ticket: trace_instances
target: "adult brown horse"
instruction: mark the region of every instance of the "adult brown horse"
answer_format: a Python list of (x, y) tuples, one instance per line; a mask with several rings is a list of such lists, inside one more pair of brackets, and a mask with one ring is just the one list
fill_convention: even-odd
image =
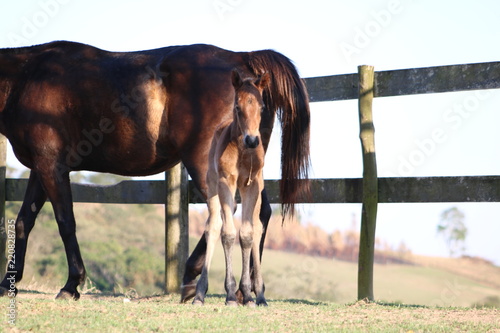
[[(282, 123), (282, 180), (280, 189), (284, 213), (293, 213), (293, 206), (298, 196), (307, 189), (307, 173), (309, 161), (309, 134), (310, 116), (306, 89), (294, 66), (285, 56), (270, 50), (250, 52), (232, 52), (208, 45), (176, 46), (137, 52), (107, 52), (91, 46), (70, 42), (54, 42), (31, 47), (0, 50), (0, 132), (8, 138), (18, 159), (31, 170), (27, 191), (15, 225), (16, 231), (15, 258), (8, 263), (8, 273), (0, 284), (1, 294), (6, 294), (13, 279), (17, 282), (22, 279), (28, 237), (35, 223), (36, 217), (48, 197), (52, 205), (66, 252), (69, 269), (67, 282), (58, 294), (58, 298), (80, 298), (77, 288), (85, 279), (85, 270), (75, 232), (76, 226), (72, 206), (69, 173), (75, 170), (87, 170), (133, 176), (150, 175), (164, 171), (182, 161), (199, 190), (206, 196), (206, 174), (208, 167), (208, 154), (215, 129), (221, 123), (231, 118), (234, 104), (234, 90), (231, 80), (232, 69), (236, 69), (244, 76), (254, 78), (265, 72), (270, 74), (270, 83), (263, 93), (266, 109), (262, 116), (260, 127), (263, 145), (267, 148), (276, 113)], [(182, 301), (194, 297), (196, 277), (201, 271), (205, 259), (206, 243), (203, 236), (186, 263), (186, 272), (183, 280)], [(260, 217), (265, 231), (270, 217), (271, 209), (264, 189)]]

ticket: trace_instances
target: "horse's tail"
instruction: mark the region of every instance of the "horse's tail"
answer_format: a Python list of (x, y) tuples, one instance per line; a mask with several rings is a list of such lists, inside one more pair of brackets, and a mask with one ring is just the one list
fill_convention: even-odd
[(310, 162), (310, 151), (309, 147), (310, 131), (310, 114), (308, 94), (304, 83), (292, 62), (286, 56), (271, 50), (254, 51), (249, 54), (249, 65), (256, 75), (268, 72), (271, 78), (271, 82), (263, 93), (264, 102), (270, 112), (277, 113), (282, 126), (282, 140), (281, 166), (282, 170), (280, 188), (280, 195), (282, 204), (283, 218), (288, 214), (294, 215), (294, 205), (301, 196), (309, 196), (308, 170)]

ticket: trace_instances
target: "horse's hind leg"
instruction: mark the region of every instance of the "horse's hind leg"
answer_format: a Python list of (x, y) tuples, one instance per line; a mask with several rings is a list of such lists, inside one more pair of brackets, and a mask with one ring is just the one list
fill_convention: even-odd
[[(25, 259), (28, 237), (35, 223), (35, 219), (45, 202), (47, 197), (36, 173), (31, 171), (28, 183), (22, 206), (17, 217), (15, 225), (15, 255), (8, 260), (7, 273), (0, 285), (0, 296), (6, 295), (10, 292), (13, 279), (18, 282), (22, 279), (23, 275)], [(17, 287), (15, 291), (17, 294)]]
[(260, 225), (261, 226), (257, 225), (257, 228), (262, 231), (259, 232), (260, 237), (259, 251), (258, 257), (252, 253), (250, 264), (250, 270), (252, 282), (252, 290), (255, 291), (255, 281), (254, 276), (255, 272), (254, 267), (254, 258), (259, 258), (259, 262), (262, 263), (262, 257), (267, 229), (272, 213), (271, 205), (270, 205), (266, 190), (264, 188), (261, 192), (261, 202), (259, 215)]
[(203, 234), (195, 248), (186, 263), (185, 270), (181, 287), (181, 304), (186, 302), (195, 296), (196, 290), (196, 278), (202, 270), (206, 259), (206, 255), (207, 245), (205, 234)]
[[(206, 260), (206, 256), (207, 244), (205, 234), (203, 234), (198, 243), (186, 262), (184, 275), (182, 280), (181, 291), (181, 303), (184, 303), (194, 297), (196, 292), (196, 278), (201, 273)], [(206, 179), (207, 172), (205, 168), (208, 157), (200, 159), (206, 162), (199, 164), (188, 163), (188, 160), (183, 160), (185, 165), (189, 172), (198, 191), (199, 195), (205, 197), (206, 191), (201, 190), (207, 188)]]
[(72, 196), (69, 177), (69, 171), (62, 174), (57, 174), (58, 171), (54, 168), (52, 172), (47, 172), (41, 175), (41, 181), (46, 193), (52, 204), (60, 235), (64, 245), (67, 258), (68, 268), (68, 279), (65, 285), (55, 298), (62, 299), (72, 298), (76, 300), (80, 297), (77, 287), (85, 281), (85, 270), (76, 236), (76, 226), (72, 204)]
[(197, 283), (195, 297), (193, 301), (193, 305), (203, 305), (208, 288), (208, 274), (215, 246), (220, 234), (222, 221), (221, 220), (219, 199), (218, 195), (213, 195), (208, 199), (209, 217), (206, 224), (205, 233), (205, 238), (207, 242), (205, 261), (200, 278)]
[[(269, 223), (272, 213), (271, 207), (265, 188), (261, 192), (261, 203), (259, 215), (259, 220), (261, 221), (262, 229), (262, 234), (259, 247), (259, 251), (260, 255), (259, 258), (261, 262), (262, 259), (262, 255), (264, 247), (266, 232), (267, 234), (267, 227)], [(253, 265), (251, 261), (251, 268)]]

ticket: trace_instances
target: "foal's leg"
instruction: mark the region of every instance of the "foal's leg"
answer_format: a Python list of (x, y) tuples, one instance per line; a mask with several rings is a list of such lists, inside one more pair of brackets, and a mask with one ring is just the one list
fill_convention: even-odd
[(259, 220), (259, 216), (261, 201), (260, 195), (263, 183), (261, 176), (258, 174), (252, 183), (248, 186), (240, 188), (240, 192), (242, 200), (242, 225), (240, 231), (240, 243), (242, 251), (242, 275), (240, 283), (240, 289), (243, 295), (243, 304), (253, 305), (253, 300), (251, 294), (252, 282), (250, 276), (250, 259), (252, 256), (254, 267), (254, 287), (257, 298), (257, 305), (267, 305), (264, 296), (264, 289), (260, 267), (259, 249), (262, 232), (262, 225)]
[(261, 206), (261, 197), (259, 194), (263, 186), (262, 172), (259, 173), (261, 174), (256, 177), (255, 182), (258, 190), (250, 189), (250, 191), (256, 191), (250, 195), (255, 196), (256, 200), (252, 216), (253, 236), (252, 250), (253, 272), (253, 288), (255, 292), (257, 305), (268, 306), (264, 296), (265, 287), (262, 276), (261, 263), (262, 256), (261, 255), (263, 241), (262, 241), (264, 233), (263, 226), (259, 218)]
[[(261, 192), (261, 202), (259, 216), (260, 223), (260, 227), (262, 230), (262, 234), (260, 239), (259, 254), (259, 259), (261, 263), (267, 229), (272, 213), (271, 206), (267, 194), (265, 187)], [(252, 282), (252, 291), (255, 291), (255, 279), (254, 277), (255, 273), (253, 260), (254, 256), (252, 251), (252, 255), (250, 259), (250, 274)], [(238, 289), (237, 294), (238, 302), (243, 304), (243, 298), (242, 291)], [(266, 286), (263, 286), (264, 291)]]
[(233, 214), (234, 214), (235, 202), (234, 198), (236, 189), (236, 182), (230, 180), (222, 179), (219, 183), (219, 188), (220, 202), (222, 207), (223, 219), (223, 227), (221, 237), (225, 258), (226, 267), (225, 282), (225, 289), (227, 294), (226, 299), (226, 305), (231, 306), (236, 306), (238, 305), (236, 294), (237, 289), (236, 286), (236, 281), (234, 277), (232, 263), (232, 252), (234, 243), (236, 236), (236, 230), (234, 225)]
[[(17, 283), (22, 279), (23, 275), (25, 259), (28, 237), (31, 231), (34, 226), (36, 217), (43, 206), (47, 197), (40, 182), (36, 173), (31, 171), (28, 183), (22, 206), (17, 217), (15, 225), (15, 256), (8, 262), (7, 271), (8, 272), (0, 284), (0, 296), (5, 296), (9, 292), (12, 279), (13, 277)], [(15, 291), (17, 294), (17, 287)]]

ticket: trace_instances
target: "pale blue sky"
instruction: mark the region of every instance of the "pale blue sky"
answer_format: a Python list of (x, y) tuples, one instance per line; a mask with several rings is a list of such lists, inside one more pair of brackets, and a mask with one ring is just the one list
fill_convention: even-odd
[[(109, 50), (137, 50), (178, 44), (209, 43), (233, 50), (250, 50), (273, 48), (292, 59), (303, 77), (350, 73), (356, 72), (358, 65), (369, 64), (380, 70), (493, 61), (500, 61), (500, 46), (498, 42), (500, 1), (482, 0), (472, 2), (419, 0), (343, 1), (311, 0), (305, 1), (227, 0), (178, 1), (153, 0), (145, 1), (113, 1), (39, 0), (3, 2), (0, 6), (0, 47), (24, 46), (57, 40), (69, 40), (87, 43)], [(495, 175), (500, 174), (500, 155), (495, 138), (500, 120), (500, 91), (484, 91), (375, 99), (374, 107), (379, 176)], [(311, 140), (313, 176), (320, 178), (360, 177), (362, 172), (356, 101), (312, 104), (312, 136)], [(377, 236), (395, 245), (403, 241), (416, 253), (435, 255), (447, 255), (446, 248), (435, 232), (440, 213), (454, 204), (380, 204), (377, 229)], [(500, 265), (500, 249), (497, 238), (500, 233), (500, 204), (461, 204), (456, 204), (465, 214), (470, 233), (467, 242), (468, 254), (484, 256)], [(360, 215), (360, 205), (308, 205), (303, 208), (304, 219), (320, 225), (329, 231), (350, 227), (352, 214)], [(266, 178), (279, 178), (279, 139), (275, 138), (266, 162)], [(439, 142), (429, 143), (436, 129), (441, 134)]]

